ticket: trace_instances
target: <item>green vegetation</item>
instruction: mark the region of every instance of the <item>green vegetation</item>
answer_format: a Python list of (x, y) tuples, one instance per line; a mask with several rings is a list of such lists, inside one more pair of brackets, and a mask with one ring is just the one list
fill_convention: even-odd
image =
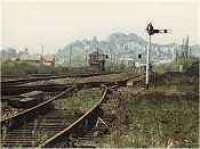
[(184, 99), (182, 100), (166, 100), (168, 99), (158, 100), (154, 99), (154, 100), (134, 98), (130, 97), (128, 103), (128, 109), (129, 111), (128, 116), (129, 120), (128, 129), (120, 132), (117, 130), (112, 131), (110, 135), (106, 135), (103, 139), (98, 139), (99, 147), (134, 147), (138, 148), (149, 147), (168, 147), (172, 142), (174, 147), (198, 147), (198, 137), (199, 139), (198, 133), (199, 129), (198, 128), (199, 124), (198, 119), (199, 119), (198, 114), (198, 101)]
[(48, 135), (44, 133), (43, 133), (40, 131), (39, 130), (37, 134), (36, 132), (36, 137), (38, 140), (37, 144), (38, 143), (41, 144), (42, 143), (46, 140), (48, 139)]
[(106, 65), (106, 69), (105, 67), (106, 71), (107, 72), (111, 72), (115, 73), (120, 72), (129, 72), (134, 70), (132, 66), (131, 68), (129, 65), (129, 67), (122, 63), (120, 64), (112, 64)]
[[(47, 66), (41, 66), (40, 63), (32, 61), (14, 61), (8, 60), (6, 61), (2, 61), (1, 64), (1, 74), (4, 75), (19, 75), (38, 74), (57, 74), (76, 73), (85, 73), (88, 71), (92, 71), (90, 70), (85, 68), (82, 70), (69, 67), (55, 66), (57, 67)], [(114, 73), (121, 72), (127, 72), (131, 71), (131, 68), (127, 68), (124, 64), (114, 64), (116, 65), (112, 65), (106, 66), (106, 72), (116, 72)]]
[(137, 136), (131, 142), (130, 140), (130, 145), (137, 147), (142, 147), (146, 146), (151, 147), (166, 147), (167, 142), (171, 139), (178, 142), (179, 147), (198, 147), (198, 102), (187, 100), (176, 100), (176, 99), (169, 101), (163, 100), (158, 101), (154, 100), (149, 101), (148, 99), (139, 100), (141, 99), (133, 99), (135, 100), (130, 100), (129, 105), (129, 110), (131, 117), (129, 117), (131, 122), (134, 122), (129, 125), (131, 131), (128, 133), (132, 136)]
[(44, 66), (40, 66), (40, 64), (32, 62), (26, 61), (8, 61), (10, 60), (1, 62), (1, 74), (4, 75), (19, 75), (36, 74), (55, 74), (66, 73), (68, 70), (66, 68), (62, 67), (58, 67)]
[[(179, 96), (179, 92), (188, 92), (198, 94), (199, 90), (198, 77), (200, 76), (195, 74), (199, 69), (199, 64), (189, 60), (184, 62), (180, 60), (178, 63), (185, 63), (184, 68), (185, 69), (183, 73), (166, 73), (162, 79), (166, 79), (167, 81), (157, 85), (144, 92), (140, 95), (134, 96), (128, 92), (121, 92), (122, 99), (128, 101), (128, 124), (121, 123), (119, 129), (112, 129), (111, 134), (104, 135), (103, 138), (97, 138), (98, 147), (107, 147), (111, 148), (116, 147), (133, 147), (138, 148), (155, 147), (164, 148), (169, 147), (176, 148), (174, 147), (181, 148), (181, 147), (188, 148), (199, 148), (199, 101), (197, 96)], [(174, 92), (177, 93), (177, 96), (170, 96), (170, 92)], [(150, 92), (154, 93), (153, 96), (149, 96), (149, 94), (144, 94)], [(164, 96), (164, 92), (168, 93), (168, 97)], [(113, 125), (119, 125), (118, 123)]]
[(178, 65), (183, 65), (183, 69), (185, 70), (189, 68), (190, 66), (191, 68), (191, 66), (194, 61), (193, 59), (178, 59), (176, 63)]
[(156, 72), (159, 72), (157, 73), (162, 74), (169, 71), (179, 71), (179, 68), (181, 64), (182, 66), (183, 71), (184, 71), (191, 67), (192, 64), (198, 60), (194, 59), (188, 59), (190, 58), (186, 59), (180, 58), (178, 59), (176, 60), (178, 61), (174, 61), (168, 64), (162, 64), (156, 67)]
[(73, 110), (71, 111), (84, 110), (81, 112), (87, 112), (85, 111), (93, 107), (99, 100), (101, 96), (101, 91), (99, 90), (82, 90), (77, 93), (78, 94), (73, 95), (71, 99), (66, 102), (65, 102), (64, 106), (68, 108), (70, 108)]
[(193, 92), (197, 92), (198, 95), (198, 86), (196, 85), (182, 85), (181, 83), (178, 85), (171, 84), (165, 85), (160, 85), (154, 88), (149, 88), (149, 90), (147, 91), (152, 92), (162, 92), (166, 91), (171, 92), (183, 92), (188, 91)]
[[(68, 125), (77, 120), (79, 116), (80, 116), (86, 112), (98, 102), (102, 94), (102, 91), (99, 89), (95, 88), (95, 89), (82, 90), (76, 93), (74, 93), (72, 97), (68, 97), (61, 99), (58, 100), (54, 102), (54, 108), (57, 109), (63, 109), (63, 114), (67, 114), (66, 119), (64, 116), (65, 123)], [(38, 143), (42, 143), (43, 142), (48, 138), (54, 134), (52, 132), (44, 131), (44, 127), (42, 125), (36, 129), (36, 131), (35, 135), (38, 140)], [(46, 123), (45, 120), (42, 122), (39, 123)], [(70, 120), (69, 118), (69, 113), (71, 116)]]
[(96, 89), (81, 90), (78, 92), (72, 95), (72, 97), (68, 97), (64, 99), (61, 99), (55, 102), (55, 108), (60, 108), (64, 109), (69, 110), (72, 112), (78, 113), (81, 112), (81, 113), (85, 112), (89, 109), (93, 107), (100, 99), (102, 95), (102, 91), (100, 89), (94, 88)]

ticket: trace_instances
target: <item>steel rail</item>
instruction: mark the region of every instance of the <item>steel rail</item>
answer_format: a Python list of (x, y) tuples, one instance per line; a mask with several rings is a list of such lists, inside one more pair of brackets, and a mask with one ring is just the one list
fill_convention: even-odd
[(101, 104), (106, 100), (106, 96), (108, 93), (109, 89), (107, 88), (105, 88), (103, 95), (97, 104), (94, 106), (83, 115), (77, 120), (69, 126), (53, 136), (53, 137), (50, 138), (40, 145), (39, 144), (39, 148), (43, 148), (50, 147), (54, 144), (54, 145), (64, 136), (66, 136), (73, 132), (77, 128), (83, 123), (92, 115), (96, 112)]
[(15, 80), (3, 81), (0, 82), (3, 85), (15, 85), (27, 83), (31, 82), (47, 80), (56, 79), (71, 77), (88, 77), (93, 76), (104, 75), (111, 74), (109, 73), (95, 73), (91, 74), (77, 74), (67, 75), (51, 76), (34, 77), (30, 78), (20, 79)]
[[(99, 82), (95, 82), (81, 83), (73, 85), (69, 88), (66, 89), (57, 95), (52, 98), (37, 105), (29, 109), (27, 109), (19, 113), (18, 114), (11, 117), (9, 117), (0, 121), (1, 126), (3, 125), (7, 125), (9, 126), (13, 124), (13, 122), (18, 121), (19, 121), (18, 125), (21, 122), (23, 122), (24, 118), (28, 116), (29, 115), (33, 114), (38, 111), (42, 109), (44, 109), (45, 105), (46, 105), (55, 100), (61, 97), (68, 92), (69, 92), (75, 89), (76, 88), (80, 89), (86, 87), (84, 86), (91, 87), (97, 87), (102, 84), (109, 85), (107, 86), (116, 85), (122, 85), (128, 81), (129, 80), (134, 78), (136, 82), (139, 81), (141, 81), (143, 79), (143, 75), (137, 75), (132, 77), (124, 79), (125, 80), (106, 82), (103, 81)], [(138, 80), (136, 79), (137, 77), (138, 79)]]
[[(63, 129), (52, 137), (45, 141), (43, 144), (39, 145), (39, 147), (50, 147), (57, 142), (58, 142), (65, 136), (69, 135), (69, 134), (74, 132), (78, 129), (80, 129), (79, 126), (81, 126), (86, 122), (84, 121), (89, 120), (94, 116), (98, 115), (98, 110), (101, 104), (105, 101), (106, 101), (106, 95), (109, 93), (110, 89), (106, 88), (105, 89), (102, 98), (100, 99), (98, 103), (72, 124), (69, 126)], [(20, 122), (25, 122), (23, 121), (27, 119), (27, 117), (31, 117), (33, 116), (42, 110), (46, 110), (46, 105), (47, 105), (54, 100), (55, 100), (61, 97), (67, 93), (75, 89), (76, 88), (80, 89), (84, 87), (86, 86), (84, 85), (88, 85), (90, 86), (102, 84), (102, 82), (87, 82), (89, 83), (84, 83), (76, 84), (76, 86), (72, 86), (72, 87), (65, 90), (56, 96), (34, 107), (21, 112), (21, 116), (20, 113), (14, 116), (13, 115), (14, 119), (13, 120), (11, 116), (11, 119), (4, 119), (4, 121), (0, 123), (6, 125), (9, 127), (14, 127), (16, 125), (12, 126), (12, 125), (17, 123), (19, 125)], [(107, 82), (103, 82), (108, 85), (112, 85), (111, 89), (113, 89), (119, 86), (119, 85), (123, 85), (127, 80), (132, 79), (136, 82), (141, 81), (142, 77), (143, 79), (142, 75), (137, 75), (132, 77), (126, 78), (122, 80)], [(37, 109), (36, 111), (33, 109)]]
[[(94, 106), (82, 116), (72, 124), (58, 133), (41, 144), (40, 143), (39, 148), (49, 148), (54, 146), (64, 138), (72, 133), (76, 132), (78, 128), (82, 125), (93, 115), (95, 115), (95, 114), (102, 103), (106, 101), (106, 97), (111, 89), (115, 89), (116, 88), (120, 85), (121, 85), (120, 83), (128, 81), (130, 78), (124, 80), (121, 82), (117, 82), (120, 84), (117, 84), (113, 85), (110, 89), (106, 87), (105, 89), (102, 97), (96, 105)], [(144, 75), (138, 75), (136, 76), (130, 79), (135, 79), (134, 81), (137, 83), (139, 81), (144, 78)], [(140, 79), (136, 79), (136, 78), (140, 77), (138, 78)]]
[(77, 87), (88, 86), (89, 88), (89, 86), (93, 87), (97, 87), (101, 84), (111, 85), (118, 84), (125, 84), (128, 80), (133, 79), (139, 78), (143, 76), (144, 75), (139, 74), (139, 75), (132, 76), (127, 78), (124, 78), (120, 80), (112, 81), (102, 81), (104, 80), (98, 81), (92, 81), (76, 83), (62, 84), (56, 84), (38, 85), (28, 85), (12, 86), (2, 87), (1, 94), (4, 95), (14, 95), (21, 94), (27, 92), (33, 91), (33, 90), (50, 91), (60, 91), (67, 87), (71, 86), (75, 84), (76, 84)]
[(52, 98), (41, 103), (31, 108), (25, 110), (13, 116), (7, 118), (0, 121), (1, 127), (5, 125), (6, 126), (10, 128), (16, 127), (17, 126), (23, 123), (27, 119), (33, 118), (35, 115), (35, 114), (37, 115), (40, 111), (45, 110), (47, 110), (44, 108), (46, 108), (48, 104), (57, 99), (62, 97), (63, 96), (67, 93), (71, 92), (72, 91), (77, 87), (73, 86), (71, 87), (66, 89), (57, 95)]

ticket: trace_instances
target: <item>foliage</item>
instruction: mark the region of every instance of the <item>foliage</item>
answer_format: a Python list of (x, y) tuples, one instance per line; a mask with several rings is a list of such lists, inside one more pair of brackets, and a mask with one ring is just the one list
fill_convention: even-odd
[(22, 61), (12, 61), (8, 60), (6, 61), (2, 61), (1, 66), (1, 74), (4, 75), (19, 75), (36, 74), (60, 74), (68, 72), (68, 69), (60, 66), (58, 67), (44, 66), (40, 66), (40, 64), (35, 64), (34, 62)]
[(169, 71), (179, 71), (179, 68), (181, 64), (183, 67), (183, 71), (185, 71), (192, 66), (193, 63), (196, 62), (196, 59), (192, 59), (188, 58), (188, 59), (179, 58), (179, 59), (176, 60), (178, 61), (174, 61), (168, 64), (163, 64), (156, 66), (155, 71), (160, 74), (162, 74)]
[(183, 69), (185, 70), (189, 68), (192, 64), (194, 61), (193, 59), (178, 59), (176, 63), (176, 65), (183, 65)]
[(175, 140), (178, 142), (176, 147), (183, 147), (188, 148), (198, 147), (198, 128), (199, 124), (198, 117), (198, 105), (195, 101), (185, 100), (178, 101), (174, 100), (172, 101), (160, 100), (160, 101), (144, 99), (130, 99), (129, 102), (129, 128), (125, 134), (124, 131), (121, 135), (117, 135), (116, 139), (116, 131), (112, 131), (110, 135), (106, 135), (103, 139), (99, 139), (99, 147), (130, 147), (141, 148), (152, 147), (150, 148), (158, 147), (162, 147), (164, 148), (168, 146), (169, 140)]
[[(87, 110), (96, 104), (99, 100), (102, 94), (102, 91), (99, 89), (98, 89), (94, 88), (96, 89), (81, 90), (74, 94), (73, 95), (72, 97), (68, 97), (64, 99), (60, 100), (56, 102), (55, 103), (55, 107), (58, 108), (67, 109), (71, 111), (76, 113), (83, 112), (86, 110)], [(84, 111), (81, 111), (82, 110)]]
[[(135, 144), (135, 147), (143, 147), (142, 145), (153, 147), (157, 146), (162, 147), (166, 147), (165, 145), (170, 138), (180, 140), (181, 146), (184, 147), (197, 147), (198, 143), (198, 105), (195, 101), (185, 100), (177, 100), (169, 101), (163, 100), (157, 101), (134, 99), (136, 100), (130, 100), (129, 105), (129, 109), (131, 117), (130, 118), (131, 123), (129, 128), (133, 130), (130, 134), (134, 134), (138, 136), (137, 138), (142, 138), (142, 140), (139, 140), (139, 144)], [(192, 143), (185, 143), (184, 140), (188, 140)]]

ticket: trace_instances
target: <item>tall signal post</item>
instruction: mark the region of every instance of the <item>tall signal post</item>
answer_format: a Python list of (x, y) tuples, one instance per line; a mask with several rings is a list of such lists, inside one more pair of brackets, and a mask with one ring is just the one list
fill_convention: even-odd
[(146, 78), (145, 82), (147, 89), (149, 86), (149, 82), (150, 68), (150, 58), (151, 44), (151, 36), (158, 33), (166, 33), (170, 32), (166, 29), (154, 29), (154, 28), (151, 22), (147, 25), (146, 30), (149, 36), (149, 47), (147, 49), (146, 64)]

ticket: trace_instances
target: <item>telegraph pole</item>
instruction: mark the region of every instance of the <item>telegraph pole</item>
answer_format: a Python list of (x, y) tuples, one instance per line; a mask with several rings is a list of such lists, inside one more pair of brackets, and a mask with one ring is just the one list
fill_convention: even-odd
[(149, 86), (149, 82), (150, 68), (150, 59), (151, 43), (151, 36), (158, 33), (168, 33), (170, 32), (166, 29), (154, 29), (154, 28), (151, 22), (147, 25), (146, 30), (149, 36), (149, 47), (147, 49), (146, 65), (146, 81), (145, 79), (146, 88), (150, 87)]

